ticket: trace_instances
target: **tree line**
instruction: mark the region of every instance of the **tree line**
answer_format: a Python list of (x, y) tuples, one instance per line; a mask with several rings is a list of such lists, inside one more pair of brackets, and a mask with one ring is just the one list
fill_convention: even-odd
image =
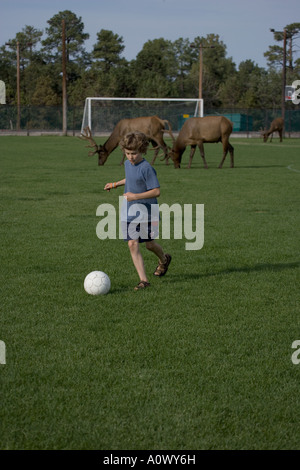
[[(214, 107), (233, 108), (280, 108), (283, 61), (283, 35), (279, 32), (273, 33), (275, 43), (264, 54), (267, 60), (267, 68), (260, 67), (251, 60), (246, 58), (237, 67), (231, 57), (227, 57), (226, 46), (217, 34), (209, 34), (205, 37), (196, 37), (192, 42), (184, 38), (172, 41), (161, 38), (147, 41), (134, 60), (128, 61), (122, 56), (125, 45), (122, 37), (110, 30), (102, 29), (97, 33), (97, 41), (89, 53), (83, 45), (90, 35), (84, 31), (83, 20), (68, 9), (57, 14), (47, 21), (48, 26), (44, 32), (32, 26), (25, 26), (13, 39), (9, 39), (0, 49), (0, 79), (6, 83), (6, 104), (17, 105), (17, 44), (19, 45), (20, 97), (21, 105), (42, 106), (59, 106), (62, 101), (62, 23), (65, 22), (65, 42), (68, 104), (72, 106), (82, 106), (87, 96), (135, 97), (198, 98), (199, 66), (199, 49), (201, 43), (203, 54), (203, 96), (206, 108)], [(300, 78), (300, 60), (296, 55), (300, 26), (300, 22), (285, 26), (287, 40), (286, 53), (286, 83), (290, 84)]]

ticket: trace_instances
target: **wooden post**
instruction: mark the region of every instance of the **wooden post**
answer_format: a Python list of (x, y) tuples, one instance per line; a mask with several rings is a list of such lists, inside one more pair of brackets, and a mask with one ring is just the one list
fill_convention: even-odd
[(65, 20), (62, 20), (62, 105), (63, 127), (62, 132), (63, 130), (63, 135), (67, 135), (67, 101), (66, 80), (66, 45)]
[(20, 45), (18, 40), (17, 42), (17, 127), (17, 131), (21, 130), (20, 129), (20, 101), (21, 103), (20, 96)]
[[(285, 124), (285, 96), (286, 76), (286, 42), (287, 38), (286, 29), (284, 29), (283, 34), (283, 61), (282, 80), (282, 117)], [(283, 137), (285, 137), (285, 128), (284, 126), (283, 133)]]

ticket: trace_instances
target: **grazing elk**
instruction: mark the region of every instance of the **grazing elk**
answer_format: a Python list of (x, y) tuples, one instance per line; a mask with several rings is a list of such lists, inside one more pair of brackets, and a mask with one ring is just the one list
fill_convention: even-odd
[(187, 120), (180, 131), (178, 136), (169, 155), (173, 160), (175, 168), (180, 168), (182, 156), (187, 146), (191, 146), (191, 149), (188, 168), (190, 168), (197, 145), (198, 146), (204, 163), (204, 167), (208, 168), (205, 158), (204, 148), (203, 143), (213, 143), (222, 142), (223, 146), (223, 158), (218, 168), (222, 168), (224, 161), (229, 150), (231, 161), (231, 168), (234, 168), (234, 149), (229, 142), (229, 137), (233, 129), (232, 123), (225, 116), (208, 116), (206, 117), (194, 117)]
[[(166, 163), (168, 164), (168, 148), (163, 139), (163, 133), (168, 132), (174, 141), (175, 141), (169, 121), (163, 120), (156, 116), (151, 116), (149, 117), (141, 117), (129, 119), (123, 119), (118, 122), (106, 142), (102, 145), (97, 145), (92, 137), (90, 129), (87, 126), (84, 130), (85, 134), (81, 134), (81, 138), (89, 141), (91, 145), (87, 146), (90, 148), (94, 148), (94, 151), (90, 151), (88, 155), (93, 155), (98, 153), (98, 165), (104, 165), (109, 155), (115, 150), (123, 136), (128, 133), (136, 131), (143, 132), (151, 142), (154, 147), (155, 152), (151, 164), (153, 165), (160, 148), (162, 148), (164, 152), (164, 159), (167, 159)], [(121, 163), (122, 164), (125, 157), (123, 156)], [(168, 129), (165, 126), (167, 123)]]
[(263, 138), (264, 142), (267, 142), (269, 135), (271, 135), (270, 142), (272, 142), (273, 134), (273, 133), (277, 131), (279, 133), (280, 141), (281, 143), (282, 141), (282, 136), (283, 132), (284, 122), (283, 118), (279, 117), (280, 118), (275, 118), (271, 123), (270, 129), (268, 130), (265, 129), (261, 134)]

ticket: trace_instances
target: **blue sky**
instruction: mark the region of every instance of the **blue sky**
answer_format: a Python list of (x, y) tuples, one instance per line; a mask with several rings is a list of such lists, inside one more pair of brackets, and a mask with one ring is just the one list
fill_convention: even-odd
[(300, 0), (294, 0), (143, 0), (66, 0), (2, 0), (0, 4), (0, 45), (15, 37), (16, 33), (21, 31), (26, 24), (45, 31), (49, 19), (60, 11), (70, 10), (83, 20), (85, 31), (90, 34), (90, 39), (85, 44), (86, 50), (91, 51), (97, 39), (97, 33), (102, 29), (107, 29), (123, 37), (125, 47), (123, 55), (128, 60), (134, 59), (146, 41), (158, 38), (168, 39), (173, 41), (181, 37), (191, 40), (198, 36), (205, 36), (211, 33), (217, 34), (227, 47), (227, 57), (231, 57), (238, 67), (242, 60), (251, 59), (261, 67), (266, 67), (266, 61), (263, 54), (274, 41), (270, 28), (281, 30), (288, 24), (300, 21)]

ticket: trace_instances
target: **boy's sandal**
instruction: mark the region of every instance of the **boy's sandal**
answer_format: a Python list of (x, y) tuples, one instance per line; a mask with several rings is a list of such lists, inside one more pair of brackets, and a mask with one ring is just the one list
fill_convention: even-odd
[(170, 254), (165, 254), (166, 260), (166, 262), (164, 263), (159, 263), (154, 273), (153, 274), (158, 277), (164, 276), (167, 272), (168, 268), (172, 258)]
[(134, 289), (135, 291), (149, 287), (150, 287), (150, 283), (145, 281), (140, 281), (138, 285), (134, 287)]

